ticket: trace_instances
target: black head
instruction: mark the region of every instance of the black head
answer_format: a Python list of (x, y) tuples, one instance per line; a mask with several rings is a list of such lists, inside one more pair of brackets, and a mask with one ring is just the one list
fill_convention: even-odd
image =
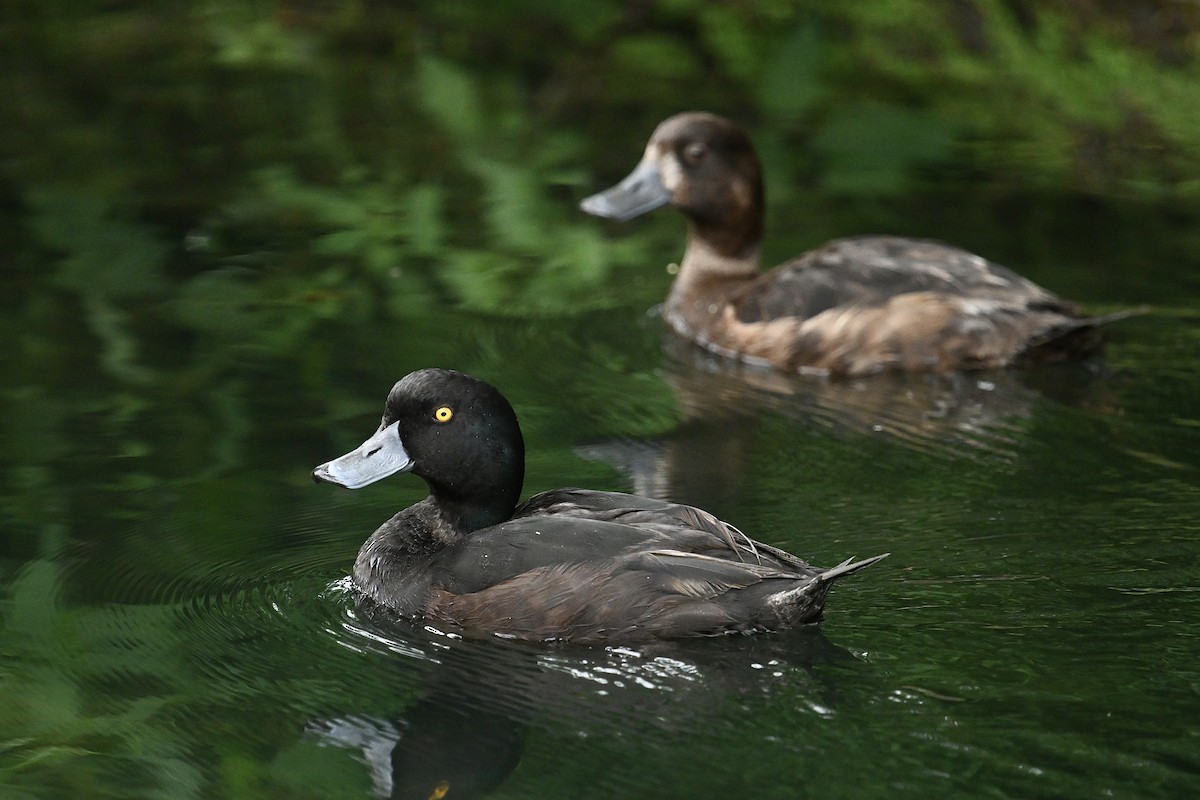
[(642, 160), (632, 173), (617, 186), (584, 200), (580, 206), (585, 212), (619, 220), (629, 219), (668, 203), (680, 209), (709, 243), (724, 255), (741, 256), (745, 248), (757, 245), (762, 238), (763, 192), (761, 166), (748, 134), (729, 120), (705, 112), (687, 112), (668, 118), (656, 128), (647, 146)]
[(314, 470), (314, 479), (357, 488), (397, 472), (410, 471), (426, 480), (443, 516), (459, 530), (470, 531), (509, 519), (519, 498), (524, 472), (524, 445), (516, 415), (508, 401), (490, 384), (460, 372), (426, 368), (409, 374), (395, 384), (388, 396), (379, 430), (359, 448)]

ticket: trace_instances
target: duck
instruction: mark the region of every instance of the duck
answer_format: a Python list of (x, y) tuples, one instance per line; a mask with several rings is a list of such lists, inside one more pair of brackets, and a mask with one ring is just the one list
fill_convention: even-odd
[(753, 539), (700, 508), (624, 493), (571, 488), (547, 490), (520, 502), (525, 466), (524, 442), (517, 416), (508, 400), (491, 384), (461, 372), (430, 367), (407, 374), (390, 389), (379, 428), (359, 447), (314, 469), (313, 480), (356, 490), (394, 474), (410, 472), (426, 482), (430, 495), (386, 520), (360, 547), (351, 575), (355, 590), (372, 609), (473, 637), (495, 636), (532, 642), (631, 643), (738, 633), (774, 631), (819, 621), (831, 583), (883, 559), (887, 554), (857, 561), (849, 559), (830, 569), (815, 567), (784, 550)]
[(636, 168), (617, 185), (581, 200), (582, 212), (623, 222), (669, 204), (681, 211), (688, 222), (686, 247), (662, 310), (667, 325), (682, 337), (722, 356), (791, 372), (853, 376), (889, 371), (944, 372), (1000, 368), (1087, 357), (1101, 349), (1099, 327), (1136, 312), (1087, 317), (1075, 306), (1002, 265), (941, 241), (885, 235), (856, 236), (834, 240), (763, 273), (759, 267), (764, 224), (764, 185), (761, 164), (748, 133), (730, 120), (707, 112), (687, 112), (670, 117), (656, 127)]

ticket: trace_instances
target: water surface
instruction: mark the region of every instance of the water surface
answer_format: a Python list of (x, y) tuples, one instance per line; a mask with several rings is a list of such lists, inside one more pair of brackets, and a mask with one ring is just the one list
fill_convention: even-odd
[[(950, 84), (929, 62), (888, 62), (885, 48), (923, 40), (920, 25), (880, 39), (888, 3), (872, 18), (842, 11), (790, 16), (751, 3), (722, 23), (679, 4), (644, 20), (604, 3), (586, 20), (544, 9), (537, 23), (387, 10), (349, 3), (343, 17), (300, 7), (252, 18), (124, 10), (28, 11), (5, 22), (13, 139), (5, 146), (0, 436), (7, 459), (0, 477), (0, 793), (7, 797), (815, 797), (1190, 797), (1200, 791), (1200, 289), (1192, 151), (1169, 136), (1179, 105), (1163, 105), (1159, 161), (1114, 135), (1064, 161), (1057, 130), (1092, 112), (1084, 82), (1067, 111), (983, 131), (967, 67), (1025, 45), (1031, 70), (1052, 67), (1056, 18), (1014, 22), (985, 4), (956, 4), (992, 49), (967, 36)], [(891, 551), (891, 558), (836, 586), (823, 624), (783, 634), (623, 648), (514, 645), (367, 618), (344, 583), (360, 542), (391, 513), (425, 495), (412, 475), (353, 492), (311, 483), (310, 470), (371, 433), (393, 381), (425, 365), (464, 369), (497, 384), (513, 401), (528, 438), (527, 494), (561, 485), (630, 491), (704, 506), (756, 537), (824, 564)], [(826, 381), (733, 366), (669, 339), (654, 314), (681, 248), (682, 223), (666, 212), (621, 228), (578, 215), (577, 199), (624, 175), (656, 121), (687, 104), (740, 114), (754, 129), (772, 178), (769, 261), (843, 233), (933, 235), (969, 246), (1098, 311), (1147, 304), (1151, 311), (1113, 327), (1104, 361), (1037, 370)], [(1193, 61), (1168, 28), (1153, 47), (1105, 16), (1079, 42), (1101, 67), (1101, 43), (1130, 46), (1124, 74), (1168, 92)], [(1033, 87), (1049, 92), (1072, 71), (1078, 48)], [(867, 97), (846, 114), (829, 98), (854, 86)], [(992, 103), (1016, 96), (998, 72)], [(814, 83), (785, 82), (807, 63)]]

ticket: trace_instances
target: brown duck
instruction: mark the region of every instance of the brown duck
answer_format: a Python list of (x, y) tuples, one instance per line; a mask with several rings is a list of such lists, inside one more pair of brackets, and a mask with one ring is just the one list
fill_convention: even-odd
[(636, 169), (618, 185), (583, 200), (580, 208), (590, 214), (623, 221), (670, 203), (688, 217), (688, 243), (662, 313), (674, 331), (713, 352), (790, 371), (854, 375), (890, 370), (921, 372), (992, 368), (1081, 357), (1096, 352), (1102, 343), (1097, 327), (1133, 312), (1087, 318), (1073, 305), (1005, 267), (942, 242), (887, 236), (864, 236), (835, 240), (764, 273), (759, 270), (764, 210), (763, 178), (759, 159), (747, 134), (732, 122), (711, 114), (691, 111), (671, 117), (656, 128)]

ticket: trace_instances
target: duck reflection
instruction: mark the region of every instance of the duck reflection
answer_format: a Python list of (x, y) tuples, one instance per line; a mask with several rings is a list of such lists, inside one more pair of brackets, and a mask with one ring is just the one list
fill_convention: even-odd
[(1111, 375), (1100, 360), (1015, 370), (929, 374), (888, 373), (847, 379), (830, 379), (785, 373), (716, 356), (667, 332), (663, 378), (669, 384), (683, 412), (683, 422), (667, 435), (651, 441), (616, 440), (585, 445), (576, 449), (583, 457), (608, 463), (626, 476), (633, 492), (653, 497), (679, 499), (704, 498), (708, 506), (721, 508), (738, 497), (737, 476), (743, 473), (757, 419), (764, 411), (840, 437), (883, 437), (917, 451), (964, 457), (1015, 457), (1028, 423), (1040, 403), (1051, 402), (1103, 412), (1109, 405)]
[(435, 800), (483, 797), (501, 786), (519, 764), (528, 731), (537, 728), (576, 737), (623, 736), (648, 725), (656, 733), (685, 735), (719, 716), (723, 698), (765, 693), (784, 683), (800, 690), (788, 693), (814, 714), (829, 715), (838, 703), (832, 685), (822, 681), (818, 665), (856, 662), (856, 655), (829, 642), (815, 625), (775, 634), (664, 642), (639, 648), (570, 646), (548, 649), (494, 639), (466, 639), (393, 621), (373, 621), (350, 617), (343, 628), (349, 644), (394, 659), (398, 686), (411, 687), (414, 672), (422, 673), (422, 695), (396, 721), (357, 716), (316, 722), (309, 728), (332, 745), (360, 749), (372, 773), (376, 797)]

